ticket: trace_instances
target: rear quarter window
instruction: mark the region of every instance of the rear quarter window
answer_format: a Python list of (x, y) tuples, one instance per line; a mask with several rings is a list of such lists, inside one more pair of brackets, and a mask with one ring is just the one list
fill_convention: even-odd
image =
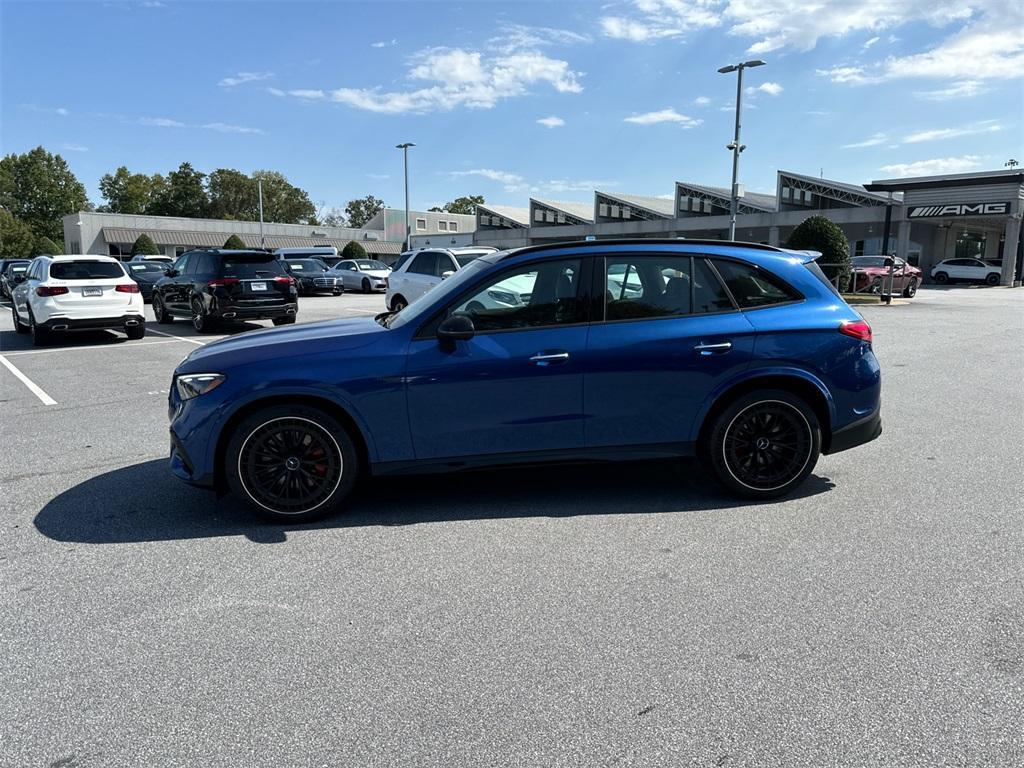
[(739, 307), (745, 309), (775, 305), (800, 300), (802, 296), (778, 277), (765, 270), (738, 262), (715, 259), (714, 264)]

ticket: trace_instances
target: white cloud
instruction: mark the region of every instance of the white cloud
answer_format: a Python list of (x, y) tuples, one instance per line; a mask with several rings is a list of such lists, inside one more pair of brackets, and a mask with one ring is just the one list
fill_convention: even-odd
[(706, 96), (698, 96), (693, 100), (693, 104), (697, 106), (706, 106), (710, 104), (712, 100)]
[(182, 128), (186, 127), (186, 124), (182, 122), (168, 118), (158, 117), (154, 118), (150, 117), (140, 117), (137, 121), (139, 125), (159, 127)]
[(858, 142), (843, 145), (843, 148), (862, 148), (876, 146), (886, 143), (888, 140), (886, 133), (879, 132), (874, 134), (868, 139)]
[(477, 176), (508, 185), (520, 184), (523, 180), (522, 176), (509, 172), (485, 168), (466, 171), (457, 171), (450, 173), (454, 177)]
[(925, 176), (952, 173), (959, 173), (971, 171), (981, 166), (980, 157), (976, 155), (965, 155), (957, 157), (938, 158), (907, 163), (894, 164), (882, 166), (880, 170), (897, 177), (914, 176)]
[(1003, 126), (995, 121), (988, 120), (959, 127), (940, 129), (932, 129), (913, 133), (906, 136), (903, 141), (909, 144), (997, 132), (1003, 130)]
[(390, 179), (390, 174), (372, 173), (367, 173), (366, 176), (373, 179), (380, 180)]
[(565, 125), (565, 121), (561, 118), (556, 116), (551, 116), (539, 119), (535, 122), (549, 128), (561, 127)]
[(816, 69), (817, 76), (829, 77), (833, 83), (848, 83), (861, 84), (878, 81), (877, 79), (867, 76), (863, 67), (859, 66), (839, 66), (828, 69)]
[(693, 118), (679, 113), (670, 107), (662, 110), (639, 114), (624, 118), (625, 122), (641, 125), (649, 125), (667, 122), (680, 124), (684, 128), (691, 128), (702, 124), (702, 120)]
[(269, 94), (279, 97), (283, 97), (287, 95), (286, 91), (278, 88), (272, 87), (267, 87), (266, 89)]
[(543, 195), (559, 194), (574, 192), (591, 192), (598, 188), (616, 186), (616, 181), (555, 179), (532, 182), (527, 181), (519, 174), (506, 171), (486, 168), (464, 171), (456, 171), (449, 174), (454, 178), (459, 178), (473, 176), (484, 178), (502, 184), (506, 192), (518, 194)]
[(759, 93), (764, 93), (774, 96), (779, 95), (784, 89), (780, 84), (768, 81), (756, 87), (752, 86), (747, 88), (745, 92), (749, 95), (753, 95)]
[(677, 28), (660, 26), (655, 24), (646, 24), (620, 17), (605, 17), (601, 19), (602, 30), (607, 37), (628, 40), (634, 42), (643, 42), (680, 35), (683, 30)]
[(59, 107), (54, 110), (56, 114), (57, 114), (61, 116), (66, 116), (69, 114), (69, 110), (65, 108)]
[(88, 147), (76, 143), (72, 143), (64, 143), (60, 146), (63, 150), (77, 152), (85, 152), (89, 151)]
[(341, 88), (329, 91), (318, 89), (296, 89), (287, 91), (287, 95), (306, 100), (327, 100), (364, 110), (383, 114), (426, 113), (437, 111), (449, 111), (458, 107), (477, 108), (491, 108), (501, 101), (526, 94), (530, 86), (544, 83), (560, 93), (577, 93), (583, 90), (580, 80), (581, 74), (570, 69), (566, 61), (551, 58), (537, 51), (525, 51), (489, 58), (480, 52), (457, 49), (434, 48), (422, 51), (414, 57), (413, 66), (407, 75), (410, 79), (432, 83), (424, 88), (383, 92), (380, 88)]
[(633, 5), (638, 12), (637, 17), (607, 16), (600, 19), (604, 36), (638, 42), (645, 42), (662, 38), (679, 36), (690, 30), (720, 26), (723, 20), (721, 12), (722, 0), (633, 0)]
[(392, 39), (389, 41), (378, 41), (371, 44), (370, 48), (380, 49), (397, 45), (398, 42), (397, 39)]
[(258, 73), (254, 72), (240, 72), (235, 75), (223, 78), (218, 82), (218, 86), (223, 87), (231, 87), (251, 82), (261, 81), (273, 77), (273, 74), (269, 72)]
[(202, 125), (202, 128), (216, 131), (224, 133), (247, 134), (262, 134), (265, 132), (261, 129), (228, 124), (220, 122), (215, 122)]
[(591, 42), (590, 36), (582, 33), (558, 28), (529, 26), (520, 24), (506, 24), (499, 34), (491, 38), (488, 42), (491, 47), (501, 53), (507, 54), (525, 50), (536, 50), (542, 47), (554, 45), (566, 45), (587, 43)]
[(963, 98), (969, 98), (984, 93), (988, 90), (979, 81), (973, 80), (966, 80), (961, 82), (955, 83), (946, 88), (926, 91), (918, 91), (914, 93), (915, 96), (922, 99), (934, 101), (942, 101)]
[(869, 39), (863, 43), (862, 47), (863, 51), (868, 49), (878, 42), (879, 42), (880, 38), (879, 36), (874, 36)]

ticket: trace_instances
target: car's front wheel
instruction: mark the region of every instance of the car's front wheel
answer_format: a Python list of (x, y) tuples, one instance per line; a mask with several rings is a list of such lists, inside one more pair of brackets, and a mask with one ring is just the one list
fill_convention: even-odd
[(738, 495), (754, 499), (772, 499), (786, 495), (801, 483), (813, 470), (820, 453), (821, 443), (820, 425), (812, 408), (801, 398), (785, 390), (761, 390), (744, 395), (729, 405), (718, 415), (709, 431), (705, 453), (720, 483)]
[(22, 324), (18, 315), (16, 308), (12, 302), (12, 313), (14, 328), (18, 334), (26, 334), (29, 332), (29, 328)]
[(912, 298), (916, 295), (917, 289), (918, 284), (916, 279), (912, 279), (905, 287), (902, 293), (903, 297), (908, 298)]
[(945, 284), (949, 282), (949, 278), (947, 273), (943, 272), (938, 272), (934, 277), (935, 282), (939, 284)]
[(363, 278), (361, 283), (361, 287), (362, 293), (367, 294), (371, 292), (371, 286), (370, 282), (367, 278)]
[(392, 300), (391, 305), (391, 309), (395, 312), (399, 312), (403, 310), (408, 304), (404, 298), (404, 297), (400, 295), (396, 295)]
[(225, 469), (229, 486), (235, 495), (247, 503), (260, 515), (275, 522), (301, 522), (320, 518), (334, 512), (353, 488), (359, 469), (359, 458), (353, 442), (346, 430), (336, 419), (316, 407), (284, 405), (271, 407), (248, 416), (236, 429), (229, 440), (225, 457)]
[(999, 285), (1000, 280), (1000, 275), (996, 273), (990, 273), (986, 278), (986, 283), (991, 286)]
[(173, 322), (173, 318), (168, 312), (163, 299), (160, 294), (154, 292), (153, 296), (151, 301), (155, 319), (158, 324), (169, 324)]

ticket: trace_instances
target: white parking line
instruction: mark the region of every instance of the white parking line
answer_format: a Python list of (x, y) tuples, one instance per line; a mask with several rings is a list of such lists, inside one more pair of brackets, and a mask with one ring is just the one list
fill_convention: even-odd
[(0, 354), (0, 364), (2, 364), (9, 370), (34, 394), (42, 401), (44, 405), (56, 405), (57, 402), (25, 375), (4, 356)]
[(160, 345), (176, 343), (175, 339), (171, 339), (164, 341), (155, 341), (135, 343), (114, 343), (102, 345), (89, 345), (74, 347), (64, 347), (45, 349), (24, 350), (5, 353), (6, 357), (52, 353), (61, 353), (72, 352), (80, 350), (103, 349), (123, 349), (151, 345)]
[[(171, 338), (201, 346), (205, 345), (208, 341), (201, 341), (191, 338), (178, 336), (153, 329), (147, 327), (146, 333), (153, 333)], [(216, 339), (208, 339), (212, 341)]]

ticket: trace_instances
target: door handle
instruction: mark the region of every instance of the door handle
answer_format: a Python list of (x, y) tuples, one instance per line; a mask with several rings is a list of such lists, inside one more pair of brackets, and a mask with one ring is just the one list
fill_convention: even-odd
[(546, 366), (563, 363), (569, 360), (570, 356), (568, 352), (563, 351), (561, 352), (547, 352), (539, 353), (529, 358), (530, 363), (540, 366)]
[(723, 342), (719, 343), (709, 344), (704, 343), (698, 344), (693, 348), (702, 356), (709, 356), (717, 354), (724, 354), (731, 350), (732, 346), (731, 342)]

